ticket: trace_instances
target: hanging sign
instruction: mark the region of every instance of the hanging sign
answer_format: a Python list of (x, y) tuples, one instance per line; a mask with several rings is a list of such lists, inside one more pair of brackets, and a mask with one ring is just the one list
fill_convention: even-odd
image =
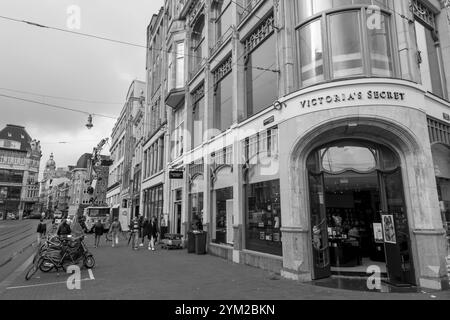
[(173, 171), (169, 171), (169, 178), (173, 180), (180, 180), (184, 178), (184, 171), (178, 170), (171, 170)]

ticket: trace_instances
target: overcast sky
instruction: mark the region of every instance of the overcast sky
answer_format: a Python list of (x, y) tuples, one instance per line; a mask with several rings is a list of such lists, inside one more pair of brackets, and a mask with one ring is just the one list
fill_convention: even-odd
[[(40, 28), (21, 23), (0, 19), (0, 94), (4, 94), (82, 110), (87, 112), (118, 116), (123, 105), (130, 84), (134, 79), (145, 80), (145, 48), (132, 47), (79, 36), (53, 30)], [(146, 28), (153, 14), (157, 13), (164, 0), (0, 0), (0, 15), (54, 27), (67, 29), (67, 8), (76, 4), (81, 10), (81, 29), (76, 31), (143, 45), (146, 45)], [(53, 151), (58, 168), (74, 164), (83, 153), (92, 152), (92, 148), (103, 138), (110, 136), (115, 120), (102, 118), (94, 118), (94, 127), (91, 131), (85, 127), (87, 116), (73, 112), (57, 110), (34, 104), (0, 97), (0, 124), (2, 128), (7, 124), (24, 125), (31, 137), (41, 141), (43, 152), (41, 163), (41, 169)], [(77, 101), (45, 97), (5, 90), (6, 89), (36, 93), (40, 95), (69, 98), (84, 101)]]

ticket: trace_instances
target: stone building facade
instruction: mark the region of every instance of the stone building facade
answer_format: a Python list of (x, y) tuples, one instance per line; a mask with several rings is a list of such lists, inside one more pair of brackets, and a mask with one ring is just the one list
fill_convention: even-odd
[(23, 216), (39, 210), (39, 184), (38, 179), (40, 162), (42, 155), (40, 142), (31, 138), (23, 126), (7, 125), (0, 132), (0, 216), (6, 219), (7, 214), (10, 213), (21, 219)]
[(409, 284), (442, 290), (448, 286), (446, 263), (446, 232), (450, 214), (450, 37), (450, 15), (446, 3), (435, 0), (366, 0), (328, 1), (238, 0), (168, 1), (148, 26), (146, 133), (149, 139), (144, 146), (142, 184), (143, 214), (168, 221), (169, 232), (186, 235), (190, 230), (201, 227), (208, 232), (208, 252), (230, 260), (271, 270), (291, 279), (307, 281), (329, 277), (335, 274), (365, 274), (368, 266), (376, 266), (387, 281), (397, 285)]

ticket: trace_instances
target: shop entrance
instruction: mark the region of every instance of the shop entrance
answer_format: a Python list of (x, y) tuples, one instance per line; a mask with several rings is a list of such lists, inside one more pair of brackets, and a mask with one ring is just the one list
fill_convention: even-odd
[(396, 285), (410, 285), (415, 283), (411, 254), (407, 215), (404, 200), (400, 162), (395, 154), (387, 147), (368, 142), (351, 140), (332, 143), (314, 151), (307, 160), (310, 193), (312, 240), (314, 263), (314, 279), (330, 277), (332, 273), (350, 275), (366, 275), (369, 267), (376, 266), (387, 282)]

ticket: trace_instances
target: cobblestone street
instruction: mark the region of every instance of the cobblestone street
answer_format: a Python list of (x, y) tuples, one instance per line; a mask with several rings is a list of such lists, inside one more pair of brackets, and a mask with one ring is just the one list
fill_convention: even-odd
[[(305, 284), (283, 279), (278, 276), (262, 270), (236, 264), (208, 255), (203, 256), (187, 254), (186, 250), (173, 251), (159, 250), (152, 252), (142, 248), (136, 252), (123, 245), (114, 249), (104, 243), (98, 249), (91, 248), (98, 263), (93, 271), (93, 279), (86, 270), (82, 270), (81, 290), (68, 290), (66, 284), (69, 275), (53, 272), (46, 274), (38, 271), (31, 281), (24, 281), (25, 268), (18, 274), (16, 279), (0, 295), (1, 300), (22, 299), (28, 300), (51, 299), (88, 299), (112, 300), (119, 299), (198, 300), (277, 300), (342, 299), (450, 299), (450, 292), (388, 293), (375, 293), (327, 288), (322, 285)], [(93, 240), (90, 236), (86, 242), (92, 247)]]

